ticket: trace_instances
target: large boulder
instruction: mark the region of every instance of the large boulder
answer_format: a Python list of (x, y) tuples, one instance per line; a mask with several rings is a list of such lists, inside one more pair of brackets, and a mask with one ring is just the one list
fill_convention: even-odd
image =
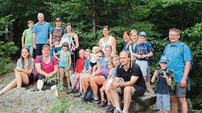
[(54, 102), (58, 100), (56, 96), (50, 90), (40, 91), (32, 91), (31, 89), (21, 88), (13, 88), (13, 89), (3, 95), (0, 96), (0, 103), (1, 113), (37, 113), (42, 113), (46, 111), (49, 107), (53, 101), (55, 101)]

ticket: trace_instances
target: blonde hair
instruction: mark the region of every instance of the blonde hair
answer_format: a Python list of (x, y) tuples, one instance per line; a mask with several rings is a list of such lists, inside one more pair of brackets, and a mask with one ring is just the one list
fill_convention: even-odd
[(119, 55), (116, 54), (112, 56), (112, 60), (116, 58), (120, 59)]
[(91, 53), (91, 50), (90, 49), (86, 49), (85, 51)]
[(110, 45), (106, 45), (105, 47), (105, 51), (108, 47), (112, 52), (112, 46)]
[(42, 50), (45, 48), (48, 48), (50, 51), (50, 49), (49, 45), (43, 45)]
[(135, 33), (138, 35), (138, 31), (134, 29), (132, 31), (131, 29), (129, 36), (130, 36)]
[[(29, 54), (28, 57), (28, 64), (26, 68), (27, 68), (28, 71), (31, 67), (32, 59), (32, 58), (30, 54), (30, 52), (28, 48), (23, 47), (21, 51), (22, 52), (23, 49), (27, 50)], [(22, 56), (22, 55), (21, 53), (20, 59), (21, 59), (22, 69), (24, 69), (24, 64), (25, 66), (24, 59)]]

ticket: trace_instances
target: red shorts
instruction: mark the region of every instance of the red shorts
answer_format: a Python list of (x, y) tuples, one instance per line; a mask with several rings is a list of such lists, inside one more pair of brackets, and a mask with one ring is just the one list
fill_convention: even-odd
[(94, 76), (103, 76), (103, 74), (99, 73)]

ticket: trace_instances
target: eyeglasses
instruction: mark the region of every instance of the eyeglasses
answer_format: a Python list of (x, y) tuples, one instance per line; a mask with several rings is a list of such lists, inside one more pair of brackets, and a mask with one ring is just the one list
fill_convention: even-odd
[(179, 35), (177, 35), (169, 35), (169, 37), (175, 37)]

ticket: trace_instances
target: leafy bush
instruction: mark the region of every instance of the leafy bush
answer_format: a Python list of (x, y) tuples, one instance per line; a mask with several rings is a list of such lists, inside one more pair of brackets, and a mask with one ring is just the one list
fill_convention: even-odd
[(0, 41), (0, 75), (1, 75), (6, 73), (10, 70), (6, 69), (6, 64), (10, 63), (11, 59), (11, 55), (14, 54), (15, 54), (15, 53), (18, 49), (19, 48), (14, 45), (14, 42), (4, 43), (6, 42)]

